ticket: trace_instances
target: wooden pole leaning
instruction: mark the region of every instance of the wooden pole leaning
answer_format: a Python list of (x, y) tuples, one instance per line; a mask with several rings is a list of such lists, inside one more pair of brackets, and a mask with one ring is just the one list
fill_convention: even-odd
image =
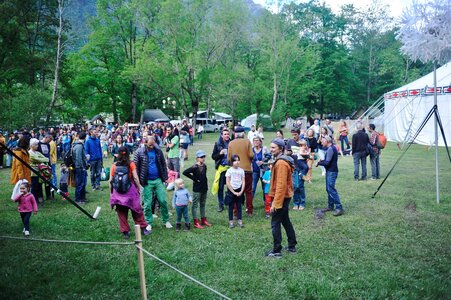
[(142, 247), (141, 229), (140, 225), (135, 225), (135, 243), (137, 247), (138, 260), (138, 264), (140, 280), (140, 285), (142, 297), (143, 300), (147, 300), (146, 282), (145, 277), (144, 261), (143, 257), (143, 253), (141, 249)]

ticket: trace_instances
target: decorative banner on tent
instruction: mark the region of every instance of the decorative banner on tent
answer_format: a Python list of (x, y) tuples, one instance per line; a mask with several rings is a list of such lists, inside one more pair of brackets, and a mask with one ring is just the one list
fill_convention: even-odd
[[(422, 95), (429, 96), (434, 95), (434, 88), (432, 87), (427, 87), (425, 88), (419, 89), (415, 89), (400, 91), (396, 91), (389, 93), (385, 93), (384, 95), (384, 99), (403, 98), (401, 97), (414, 96)], [(447, 94), (451, 93), (451, 86), (446, 86), (444, 87), (438, 87), (436, 88), (437, 94)]]
[(409, 90), (409, 96), (416, 96), (421, 93), (421, 90), (419, 89), (412, 89), (414, 90)]
[[(429, 87), (431, 88), (426, 88), (424, 93), (427, 95), (433, 95), (434, 93), (434, 87)], [(438, 87), (436, 88), (437, 94), (440, 94), (442, 89), (441, 87)]]

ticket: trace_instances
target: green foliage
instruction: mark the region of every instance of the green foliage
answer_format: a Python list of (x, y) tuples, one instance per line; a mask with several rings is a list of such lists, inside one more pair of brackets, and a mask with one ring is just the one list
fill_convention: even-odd
[[(272, 247), (271, 224), (265, 217), (261, 191), (259, 186), (254, 199), (255, 214), (253, 218), (243, 217), (244, 228), (228, 229), (227, 212), (217, 213), (217, 198), (208, 192), (206, 212), (209, 222), (214, 225), (207, 229), (176, 233), (174, 229), (165, 229), (160, 217), (154, 220), (153, 234), (143, 237), (143, 247), (153, 254), (205, 284), (233, 299), (378, 299), (382, 298), (411, 299), (448, 299), (448, 285), (451, 260), (449, 253), (451, 196), (450, 169), (444, 148), (439, 151), (442, 204), (435, 204), (434, 151), (425, 151), (424, 146), (414, 145), (404, 157), (375, 198), (370, 197), (382, 181), (354, 182), (352, 157), (339, 158), (340, 173), (336, 185), (346, 212), (344, 216), (336, 218), (328, 213), (320, 219), (315, 210), (327, 205), (326, 182), (319, 169), (315, 167), (312, 184), (306, 183), (307, 206), (304, 211), (289, 211), (297, 236), (297, 255), (284, 252), (281, 259), (267, 259), (263, 253)], [(136, 250), (134, 246), (83, 245), (46, 243), (31, 241), (7, 240), (0, 237), (0, 289), (4, 299), (32, 298), (37, 299), (140, 299), (140, 294)], [(89, 188), (87, 211), (92, 213), (98, 205), (102, 207), (98, 220), (92, 221), (64, 200), (47, 201), (37, 214), (31, 217), (31, 238), (82, 241), (124, 241), (120, 236), (116, 212), (109, 206), (109, 192), (103, 181), (104, 191), (93, 191)], [(151, 258), (145, 255), (146, 282), (149, 299), (219, 299), (216, 295), (201, 287)], [(17, 204), (9, 200), (12, 187), (9, 183), (10, 169), (0, 169), (0, 197), (3, 201), (0, 222), (0, 236), (22, 237), (22, 224), (17, 211)], [(218, 134), (204, 134), (204, 139), (189, 148), (189, 160), (185, 162), (185, 167), (194, 163), (194, 154), (199, 148), (207, 152), (208, 174), (210, 189), (214, 174), (214, 163), (209, 157)], [(388, 143), (381, 156), (381, 173), (384, 177), (400, 154), (396, 144)], [(265, 132), (265, 145), (269, 146), (274, 133)], [(187, 188), (191, 190), (192, 182), (185, 177)], [(108, 167), (113, 161), (109, 157), (104, 164)], [(168, 191), (167, 200), (171, 199), (173, 193)], [(176, 219), (172, 209), (171, 223)], [(284, 246), (286, 237), (282, 229)], [(129, 214), (129, 224), (134, 224)]]

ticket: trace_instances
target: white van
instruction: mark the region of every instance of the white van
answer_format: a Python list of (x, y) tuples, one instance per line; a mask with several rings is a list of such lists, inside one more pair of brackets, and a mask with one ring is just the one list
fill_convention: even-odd
[(199, 118), (195, 120), (197, 125), (203, 124), (202, 125), (204, 129), (204, 132), (218, 132), (219, 130), (219, 125), (217, 124), (215, 119), (202, 118)]

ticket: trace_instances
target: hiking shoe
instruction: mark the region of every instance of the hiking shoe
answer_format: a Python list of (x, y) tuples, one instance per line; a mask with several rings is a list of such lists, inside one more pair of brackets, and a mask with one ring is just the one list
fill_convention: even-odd
[(278, 258), (282, 258), (282, 253), (280, 252), (276, 252), (273, 250), (266, 252), (265, 255), (267, 257)]
[(25, 236), (29, 236), (30, 234), (30, 232), (26, 230), (25, 229), (24, 234)]
[(169, 221), (168, 220), (165, 224), (165, 227), (168, 229), (174, 228), (173, 227)]
[(321, 209), (320, 211), (324, 213), (327, 212), (333, 211), (333, 209), (328, 207), (328, 208)]
[(288, 252), (292, 253), (296, 253), (297, 251), (295, 247), (291, 247), (287, 246), (288, 247), (284, 247), (283, 249)]
[(333, 216), (340, 216), (344, 214), (344, 210), (342, 209), (337, 209), (333, 214)]
[(130, 233), (128, 232), (123, 232), (122, 235), (124, 239), (128, 240), (130, 237)]

